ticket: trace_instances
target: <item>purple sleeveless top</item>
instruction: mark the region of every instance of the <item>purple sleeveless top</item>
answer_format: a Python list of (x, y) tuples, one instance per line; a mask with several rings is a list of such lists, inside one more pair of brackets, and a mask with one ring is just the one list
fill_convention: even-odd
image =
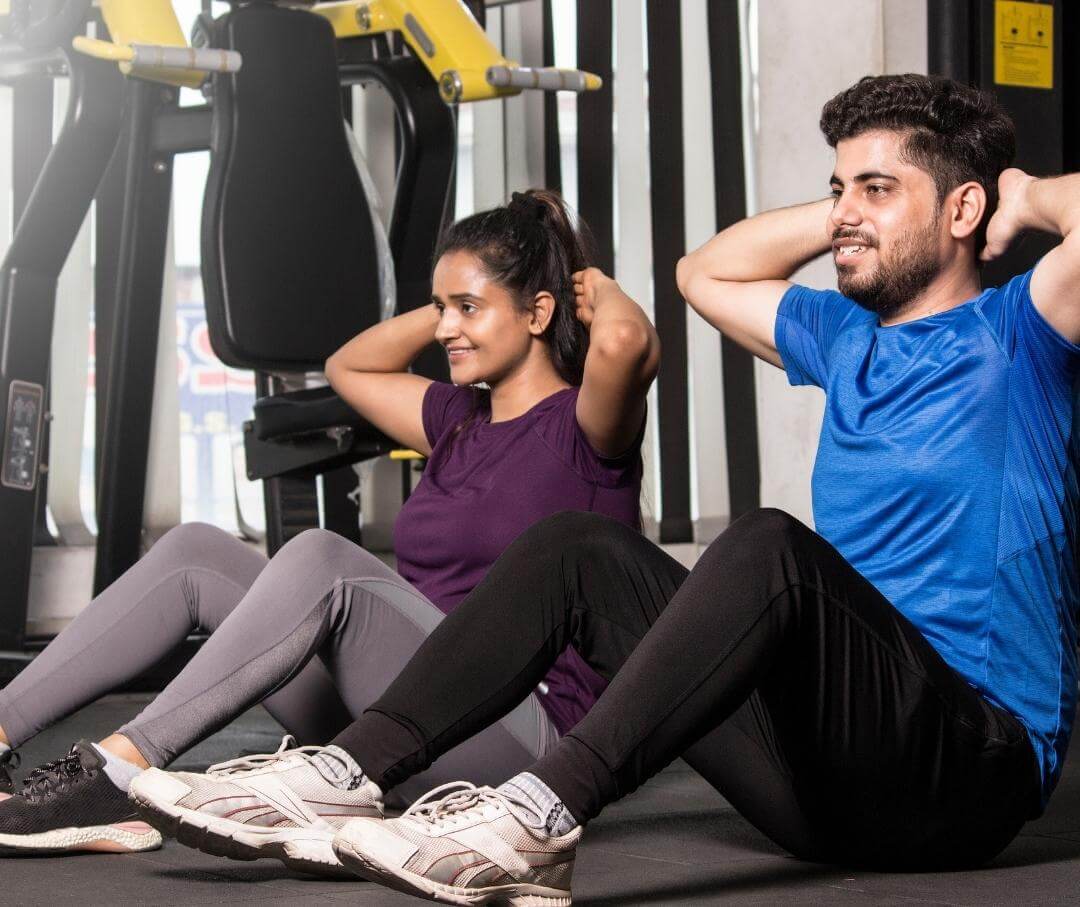
[[(401, 511), (394, 527), (394, 545), (399, 573), (447, 614), (477, 585), (500, 554), (526, 529), (547, 516), (570, 509), (604, 514), (637, 529), (642, 472), (640, 438), (628, 452), (616, 459), (603, 458), (590, 446), (576, 419), (577, 386), (554, 393), (517, 418), (492, 424), (487, 394), (437, 381), (427, 389), (423, 403), (423, 426), (433, 451), (420, 481)], [(570, 648), (554, 664), (539, 690), (541, 703), (562, 735), (583, 717), (607, 684)]]

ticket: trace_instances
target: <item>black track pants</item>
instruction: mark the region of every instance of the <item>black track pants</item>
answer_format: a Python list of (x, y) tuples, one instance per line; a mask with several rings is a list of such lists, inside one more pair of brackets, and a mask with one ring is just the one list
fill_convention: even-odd
[(757, 827), (796, 856), (894, 869), (976, 865), (999, 853), (1038, 806), (1039, 771), (1026, 732), (1016, 719), (991, 705), (950, 668), (918, 631), (823, 539), (782, 511), (762, 510), (739, 519), (706, 550), (691, 574), (640, 535), (612, 521), (589, 514), (559, 514), (528, 530), (508, 549), (466, 601), (434, 631), (386, 693), (335, 741), (350, 751), (376, 782), (387, 789), (429, 765), (438, 755), (500, 717), (532, 691), (564, 646), (571, 645), (612, 684), (586, 718), (530, 769), (556, 792), (579, 821), (586, 822), (681, 755)]

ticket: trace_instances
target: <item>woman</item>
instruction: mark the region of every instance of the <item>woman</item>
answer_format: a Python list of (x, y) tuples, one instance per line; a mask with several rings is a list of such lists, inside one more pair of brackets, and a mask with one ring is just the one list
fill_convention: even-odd
[[(177, 527), (95, 601), (10, 685), (0, 692), (0, 738), (6, 751), (153, 664), (197, 626), (213, 634), (190, 664), (138, 717), (98, 745), (78, 743), (69, 755), (30, 774), (22, 793), (0, 804), (0, 847), (15, 851), (138, 850), (160, 846), (160, 836), (132, 818), (125, 794), (132, 778), (150, 766), (162, 766), (260, 700), (299, 741), (328, 741), (374, 701), (439, 621), (461, 601), (505, 548), (532, 523), (562, 509), (589, 510), (637, 526), (646, 392), (658, 369), (659, 342), (642, 310), (586, 261), (583, 242), (557, 195), (537, 191), (516, 195), (509, 206), (469, 217), (449, 229), (436, 250), (432, 305), (383, 322), (350, 341), (327, 362), (327, 378), (344, 399), (389, 436), (429, 457), (428, 468), (394, 527), (400, 576), (362, 549), (328, 532), (313, 529), (288, 543), (269, 563), (233, 537), (203, 524)], [(592, 704), (604, 684), (579, 657), (560, 660), (521, 709), (432, 768), (416, 789), (449, 777), (495, 779), (543, 754)], [(453, 386), (408, 374), (409, 363), (433, 340), (447, 348)], [(315, 758), (302, 749), (295, 759), (348, 786), (332, 753)], [(326, 840), (318, 852), (294, 858), (318, 863), (333, 859)], [(332, 823), (358, 814), (342, 809)]]

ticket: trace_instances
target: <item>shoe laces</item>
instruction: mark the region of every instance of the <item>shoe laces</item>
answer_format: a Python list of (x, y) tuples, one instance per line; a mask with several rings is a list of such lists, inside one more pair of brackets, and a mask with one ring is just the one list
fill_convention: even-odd
[[(325, 779), (325, 775), (316, 763), (314, 757), (323, 751), (324, 747), (318, 746), (296, 747), (296, 740), (290, 735), (285, 735), (277, 751), (271, 754), (255, 754), (239, 757), (213, 765), (207, 770), (206, 775), (218, 777), (237, 777), (262, 770), (280, 761), (291, 760), (307, 763)], [(354, 790), (362, 784), (364, 779), (362, 775), (351, 779), (345, 790)]]
[(445, 784), (435, 788), (420, 798), (401, 815), (400, 819), (409, 820), (422, 829), (449, 827), (471, 820), (480, 812), (489, 807), (503, 808), (512, 815), (525, 827), (546, 834), (544, 821), (536, 816), (534, 810), (528, 803), (512, 795), (490, 787), (474, 785), (468, 782), (459, 781)]
[(44, 764), (32, 770), (23, 782), (22, 797), (31, 802), (48, 798), (54, 794), (64, 792), (84, 777), (91, 777), (93, 773), (87, 770), (77, 752), (73, 751), (64, 757)]

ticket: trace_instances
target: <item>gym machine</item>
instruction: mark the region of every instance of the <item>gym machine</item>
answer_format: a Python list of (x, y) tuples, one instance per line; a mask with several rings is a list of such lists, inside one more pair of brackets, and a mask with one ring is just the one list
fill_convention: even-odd
[[(375, 81), (387, 90), (397, 110), (399, 150), (396, 189), (389, 233), (400, 312), (426, 303), (431, 252), (443, 222), (455, 159), (453, 103), (515, 94), (525, 88), (588, 90), (599, 82), (587, 73), (525, 69), (499, 55), (477, 24), (455, 0), (279, 5), (267, 0), (235, 3), (221, 19), (200, 24), (198, 47), (189, 47), (167, 0), (99, 0), (105, 33), (93, 39), (83, 34), (91, 0), (28, 0), (11, 8), (6, 31), (22, 55), (51, 26), (49, 60), (61, 59), (72, 76), (72, 93), (64, 128), (49, 155), (0, 269), (0, 432), (4, 455), (0, 497), (0, 589), (0, 649), (22, 648), (36, 513), (43, 510), (44, 432), (48, 417), (48, 357), (57, 277), (99, 184), (120, 187), (119, 224), (97, 225), (119, 231), (114, 281), (97, 281), (109, 291), (108, 371), (98, 389), (104, 399), (104, 430), (99, 432), (98, 521), (94, 590), (106, 587), (139, 557), (154, 368), (174, 154), (209, 149), (212, 157), (203, 220), (203, 270), (211, 344), (225, 364), (257, 370), (260, 399), (244, 432), (248, 475), (265, 480), (269, 552), (303, 529), (318, 524), (315, 477), (390, 451), (393, 446), (325, 387), (288, 390), (296, 375), (319, 370), (330, 351), (380, 317), (369, 206), (348, 153), (340, 88)], [(206, 106), (179, 108), (178, 88), (201, 85), (213, 73)], [(437, 355), (419, 363), (425, 374), (442, 375), (446, 364)], [(350, 519), (327, 511), (326, 526), (350, 534)], [(385, 34), (399, 30), (410, 50), (393, 54)]]

